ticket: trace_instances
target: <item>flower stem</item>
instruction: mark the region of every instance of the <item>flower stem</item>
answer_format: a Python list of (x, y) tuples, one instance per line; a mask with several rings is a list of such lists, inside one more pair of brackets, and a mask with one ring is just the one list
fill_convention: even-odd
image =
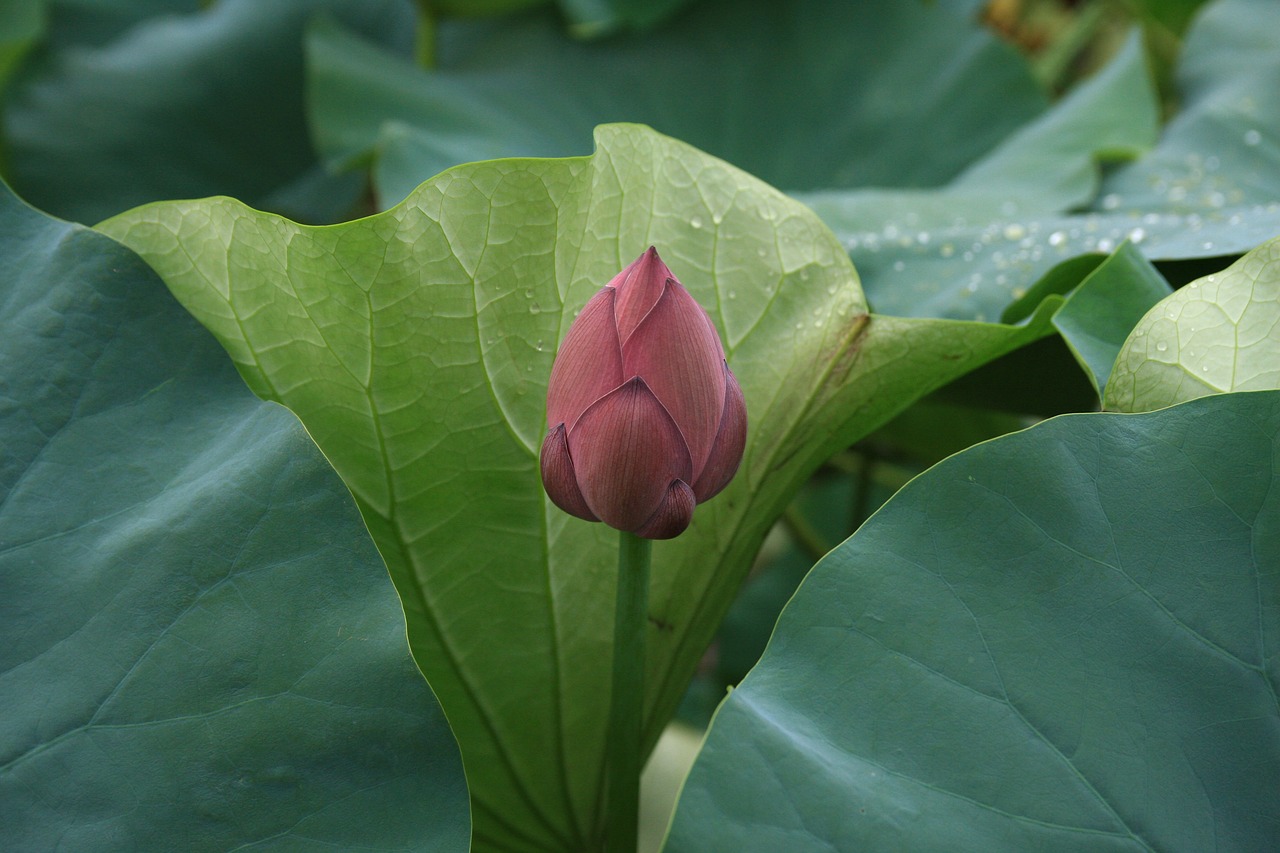
[(645, 657), (645, 639), (647, 628), (651, 541), (625, 531), (620, 533), (611, 697), (608, 737), (606, 748), (607, 790), (607, 816), (606, 849), (609, 853), (635, 853), (637, 846), (640, 776), (642, 768), (642, 733)]

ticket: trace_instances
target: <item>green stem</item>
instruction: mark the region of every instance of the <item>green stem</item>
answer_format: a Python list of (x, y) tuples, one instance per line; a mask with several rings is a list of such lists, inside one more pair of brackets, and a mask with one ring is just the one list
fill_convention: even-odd
[(645, 639), (647, 628), (651, 541), (627, 532), (620, 532), (613, 656), (613, 669), (608, 738), (606, 748), (607, 787), (607, 811), (606, 850), (610, 853), (636, 853), (637, 845), (640, 778), (642, 767), (642, 726), (644, 691)]
[(415, 37), (415, 58), (419, 67), (426, 69), (434, 68), (436, 57), (436, 41), (437, 35), (436, 16), (430, 2), (426, 0), (419, 0), (418, 7), (418, 26)]

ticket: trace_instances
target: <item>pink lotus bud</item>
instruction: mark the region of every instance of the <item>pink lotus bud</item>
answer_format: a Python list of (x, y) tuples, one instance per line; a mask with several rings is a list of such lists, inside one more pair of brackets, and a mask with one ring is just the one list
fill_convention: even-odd
[(574, 321), (556, 357), (549, 381), (547, 407), (550, 428), (540, 452), (543, 485), (554, 503), (569, 514), (652, 539), (672, 538), (687, 529), (695, 506), (719, 493), (735, 475), (746, 444), (746, 413), (743, 395), (727, 364), (719, 335), (706, 312), (677, 280), (652, 247), (591, 298)]

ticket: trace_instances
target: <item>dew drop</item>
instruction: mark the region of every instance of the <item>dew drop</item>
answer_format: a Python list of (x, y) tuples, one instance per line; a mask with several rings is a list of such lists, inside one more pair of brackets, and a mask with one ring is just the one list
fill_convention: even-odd
[(1003, 230), (1003, 235), (1006, 240), (1013, 241), (1021, 239), (1026, 233), (1025, 227), (1020, 224), (1013, 223), (1005, 226)]
[(939, 252), (941, 257), (948, 258), (954, 254), (954, 245), (950, 243), (946, 243), (941, 246)]
[(1156, 344), (1157, 351), (1161, 352), (1165, 352), (1168, 348), (1167, 342), (1161, 341)]
[(1244, 144), (1251, 147), (1259, 145), (1262, 139), (1261, 134), (1257, 129), (1251, 129), (1246, 131), (1243, 137)]
[(1100, 238), (1097, 243), (1097, 247), (1099, 251), (1108, 253), (1114, 250), (1114, 241), (1109, 238)]
[(537, 302), (533, 302), (530, 306), (529, 310), (532, 315), (538, 315), (541, 311), (541, 307)]
[(1140, 227), (1136, 227), (1131, 230), (1128, 235), (1128, 239), (1135, 244), (1143, 241), (1146, 237), (1146, 230)]
[(703, 226), (703, 221), (698, 217), (693, 217), (690, 221), (690, 226), (695, 229), (701, 229)]
[(1120, 206), (1121, 202), (1121, 197), (1115, 193), (1110, 193), (1102, 198), (1102, 205), (1105, 210), (1114, 210)]
[(544, 346), (544, 342), (540, 339), (535, 343), (535, 350), (539, 352), (543, 351)]
[(713, 224), (717, 226), (721, 224), (723, 220), (723, 216), (718, 213), (712, 215), (712, 220)]
[(1063, 245), (1068, 237), (1064, 231), (1055, 231), (1049, 235), (1048, 241), (1051, 246), (1057, 247)]
[(735, 290), (729, 290), (727, 294), (728, 299), (732, 300), (737, 298), (737, 294)]

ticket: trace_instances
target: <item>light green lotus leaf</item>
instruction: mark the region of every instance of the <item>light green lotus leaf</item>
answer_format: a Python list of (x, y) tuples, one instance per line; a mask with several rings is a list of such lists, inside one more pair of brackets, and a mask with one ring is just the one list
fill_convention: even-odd
[(1253, 250), (1225, 270), (1194, 281), (1155, 305), (1136, 325), (1117, 356), (1105, 398), (1106, 408), (1118, 411), (1148, 411), (1214, 393), (1280, 388), (1280, 237)]
[(594, 156), (574, 159), (489, 161), (447, 170), (384, 214), (338, 226), (310, 228), (222, 199), (149, 205), (100, 226), (141, 253), (226, 347), (254, 391), (293, 408), (354, 494), (402, 597), (414, 656), (438, 695), (463, 750), (479, 848), (595, 849), (602, 830), (599, 799), (612, 627), (616, 533), (559, 512), (541, 492), (537, 456), (545, 430), (545, 387), (557, 343), (590, 295), (651, 244), (712, 315), (746, 397), (751, 429), (742, 468), (727, 490), (697, 511), (689, 533), (655, 547), (645, 727), (651, 745), (672, 713), (767, 530), (797, 488), (825, 458), (948, 380), (1051, 331), (1044, 314), (1019, 327), (867, 316), (855, 273), (840, 245), (810, 211), (739, 170), (644, 127), (601, 127)]

